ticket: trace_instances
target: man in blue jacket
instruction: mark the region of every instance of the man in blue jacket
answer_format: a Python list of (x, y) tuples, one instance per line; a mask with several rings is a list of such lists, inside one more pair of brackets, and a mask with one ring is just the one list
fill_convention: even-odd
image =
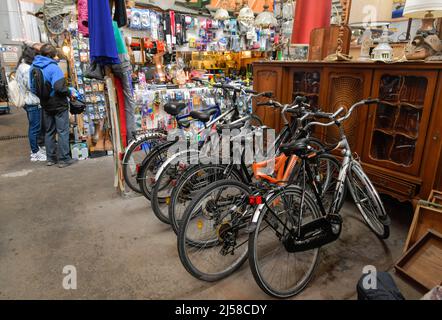
[[(47, 165), (52, 166), (58, 164), (61, 169), (75, 163), (70, 156), (69, 137), (69, 110), (68, 99), (69, 91), (66, 85), (66, 81), (63, 73), (56, 60), (54, 60), (57, 55), (57, 51), (55, 47), (49, 44), (41, 46), (40, 55), (36, 56), (31, 68), (39, 68), (42, 72), (45, 84), (51, 90), (48, 98), (41, 101), (46, 129), (45, 141), (47, 158)], [(58, 134), (58, 142), (56, 139), (56, 134)], [(58, 160), (57, 157), (57, 145), (58, 147)]]

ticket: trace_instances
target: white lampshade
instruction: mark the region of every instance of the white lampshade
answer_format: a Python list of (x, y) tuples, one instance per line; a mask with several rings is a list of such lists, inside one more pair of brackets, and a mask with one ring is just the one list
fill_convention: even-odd
[(239, 11), (238, 20), (239, 21), (243, 21), (249, 23), (253, 23), (255, 18), (254, 13), (247, 4)]
[(349, 25), (357, 27), (374, 27), (386, 25), (390, 23), (392, 19), (393, 0), (352, 0), (349, 21)]
[(404, 12), (404, 16), (411, 18), (424, 18), (426, 14), (427, 14), (430, 10), (434, 17), (442, 17), (442, 0), (407, 0), (405, 5)]
[(255, 21), (255, 25), (259, 27), (266, 28), (268, 28), (276, 26), (278, 23), (278, 22), (273, 13), (272, 13), (267, 10), (262, 11), (257, 17)]
[(214, 19), (217, 20), (226, 20), (230, 19), (229, 13), (226, 9), (222, 8), (220, 8), (215, 12), (214, 17)]

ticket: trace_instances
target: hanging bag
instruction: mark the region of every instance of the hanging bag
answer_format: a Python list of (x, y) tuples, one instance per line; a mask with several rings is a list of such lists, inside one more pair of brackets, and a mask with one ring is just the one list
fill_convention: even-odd
[(85, 111), (86, 105), (85, 103), (79, 100), (76, 100), (70, 99), (70, 104), (69, 102), (70, 107), (69, 109), (71, 114), (76, 115), (81, 114)]
[(9, 102), (10, 102), (15, 106), (19, 108), (23, 108), (25, 104), (25, 95), (21, 94), (19, 85), (16, 79), (14, 79), (9, 82), (8, 87), (8, 94)]

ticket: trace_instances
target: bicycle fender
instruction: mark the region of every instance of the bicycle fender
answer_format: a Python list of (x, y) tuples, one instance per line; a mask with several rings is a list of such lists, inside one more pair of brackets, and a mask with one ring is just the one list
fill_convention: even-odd
[(185, 156), (188, 154), (186, 153), (193, 152), (197, 153), (200, 151), (196, 150), (185, 150), (173, 155), (172, 157), (167, 159), (161, 166), (158, 171), (155, 177), (155, 181), (158, 181), (162, 173), (168, 166), (171, 163), (180, 157), (184, 155)]
[(263, 209), (264, 209), (265, 205), (270, 198), (274, 195), (274, 192), (272, 190), (267, 196), (265, 201), (256, 208), (253, 216), (251, 222), (253, 223), (251, 224), (256, 224), (258, 221)]
[(127, 151), (131, 149), (134, 144), (138, 143), (143, 140), (150, 137), (160, 138), (165, 137), (167, 136), (161, 133), (147, 133), (137, 137), (136, 139), (132, 139), (127, 146), (125, 150), (122, 162), (125, 163), (127, 159), (126, 158), (128, 154)]
[(144, 167), (145, 166), (147, 161), (149, 161), (152, 155), (160, 152), (163, 150), (168, 148), (177, 142), (178, 141), (168, 141), (153, 147), (149, 153), (142, 162), (140, 166), (140, 167)]

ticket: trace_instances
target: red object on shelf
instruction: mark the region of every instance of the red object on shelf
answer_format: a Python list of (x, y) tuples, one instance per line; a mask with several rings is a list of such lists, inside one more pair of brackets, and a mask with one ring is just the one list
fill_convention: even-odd
[(296, 44), (309, 44), (311, 31), (316, 28), (321, 28), (330, 26), (332, 2), (329, 0), (298, 0), (296, 3), (296, 9), (291, 43)]
[(123, 90), (123, 87), (120, 79), (116, 77), (114, 77), (114, 81), (116, 89), (118, 103), (119, 111), (120, 133), (121, 140), (124, 147), (125, 149), (127, 145), (127, 128), (126, 123), (125, 106), (125, 102)]

